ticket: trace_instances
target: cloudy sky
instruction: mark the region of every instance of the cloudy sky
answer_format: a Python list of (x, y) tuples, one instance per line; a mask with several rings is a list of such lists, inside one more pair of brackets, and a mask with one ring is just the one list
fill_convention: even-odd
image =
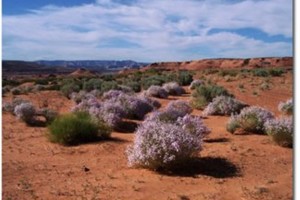
[(58, 59), (79, 60), (95, 59), (110, 60), (122, 60), (129, 59), (146, 62), (163, 61), (176, 61), (227, 57), (231, 58), (248, 57), (283, 56), (292, 56), (293, 34), (292, 11), (293, 13), (292, 0), (149, 0), (29, 0), (3, 0), (3, 43), (3, 59), (24, 60), (38, 60), (43, 59), (54, 60)]

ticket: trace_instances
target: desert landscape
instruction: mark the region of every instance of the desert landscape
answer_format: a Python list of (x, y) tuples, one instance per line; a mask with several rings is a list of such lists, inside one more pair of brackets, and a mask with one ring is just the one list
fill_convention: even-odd
[[(275, 142), (270, 134), (246, 130), (241, 124), (232, 133), (228, 128), (228, 124), (233, 114), (237, 115), (241, 110), (253, 106), (258, 106), (272, 113), (274, 120), (283, 117), (292, 117), (293, 113), (286, 113), (279, 109), (279, 105), (293, 98), (293, 59), (289, 57), (282, 58), (235, 59), (217, 59), (183, 62), (153, 63), (139, 69), (124, 70), (117, 73), (109, 74), (93, 73), (86, 69), (80, 69), (69, 74), (45, 75), (39, 77), (32, 74), (4, 79), (2, 93), (2, 198), (6, 200), (13, 199), (157, 199), (175, 200), (214, 199), (230, 200), (235, 199), (284, 200), (293, 198), (293, 152), (292, 143), (281, 145)], [(200, 140), (201, 149), (188, 156), (187, 160), (177, 166), (160, 164), (156, 167), (139, 163), (129, 166), (128, 146), (135, 144), (138, 130), (156, 113), (164, 113), (172, 102), (184, 102), (189, 108), (186, 114), (202, 126), (208, 128), (210, 133), (202, 133)], [(108, 137), (87, 142), (78, 141), (74, 144), (68, 144), (51, 140), (51, 124), (57, 122), (57, 115), (48, 124), (47, 115), (33, 113), (30, 122), (16, 112), (18, 105), (10, 112), (13, 100), (17, 98), (31, 102), (37, 111), (45, 108), (54, 112), (61, 116), (74, 112), (74, 109), (91, 98), (101, 105), (108, 101), (112, 91), (121, 91), (122, 95), (145, 99), (154, 105), (151, 111), (139, 116), (139, 110), (130, 110), (129, 115), (124, 115), (119, 123), (111, 126), (111, 132)], [(201, 100), (201, 87), (221, 87), (222, 94), (242, 103), (242, 107), (236, 112), (214, 114), (206, 109), (215, 100), (215, 96), (204, 104)], [(164, 91), (155, 93), (150, 91), (153, 85)], [(198, 85), (191, 87), (194, 80), (200, 80)], [(104, 115), (103, 122), (109, 124)], [(167, 89), (172, 86), (175, 92)]]

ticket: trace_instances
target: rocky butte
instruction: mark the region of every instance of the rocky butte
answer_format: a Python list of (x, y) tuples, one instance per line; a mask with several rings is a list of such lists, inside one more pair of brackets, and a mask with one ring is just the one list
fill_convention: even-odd
[(293, 57), (265, 57), (261, 58), (245, 58), (247, 59), (236, 58), (238, 59), (232, 58), (206, 59), (192, 61), (176, 62), (157, 62), (150, 64), (142, 69), (142, 71), (152, 68), (158, 69), (169, 70), (198, 70), (212, 68), (251, 68), (274, 67), (280, 67), (289, 68), (293, 66)]

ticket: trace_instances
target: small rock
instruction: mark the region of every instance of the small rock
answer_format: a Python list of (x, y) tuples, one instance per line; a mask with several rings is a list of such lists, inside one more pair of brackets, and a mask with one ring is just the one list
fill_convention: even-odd
[(83, 171), (86, 172), (90, 171), (90, 169), (85, 166), (83, 166)]

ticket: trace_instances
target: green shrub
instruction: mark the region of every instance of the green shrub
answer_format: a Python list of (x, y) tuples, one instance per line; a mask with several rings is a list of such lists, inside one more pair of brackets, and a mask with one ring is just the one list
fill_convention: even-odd
[(105, 81), (114, 81), (115, 79), (115, 77), (111, 74), (105, 74), (101, 76), (101, 80), (102, 79)]
[(234, 133), (239, 127), (240, 129), (240, 125), (237, 117), (233, 115), (232, 115), (227, 124), (226, 125), (226, 130), (231, 133)]
[(254, 76), (263, 77), (268, 77), (270, 75), (268, 70), (266, 69), (254, 69), (252, 72)]
[(100, 122), (96, 123), (96, 122), (92, 120), (91, 116), (87, 113), (78, 112), (80, 113), (75, 113), (63, 115), (56, 118), (49, 127), (50, 137), (51, 141), (66, 145), (74, 145), (94, 141), (100, 138), (105, 138), (110, 135), (111, 131), (106, 124)]
[(293, 143), (293, 121), (291, 117), (289, 118), (284, 118), (272, 119), (266, 122), (264, 126), (265, 126), (265, 130), (267, 134), (271, 137), (274, 142), (281, 146), (288, 147), (292, 147)]
[(47, 90), (60, 90), (60, 86), (58, 84), (54, 84), (49, 86), (48, 86), (44, 89)]
[(141, 90), (141, 84), (139, 82), (133, 81), (129, 81), (125, 83), (124, 84), (124, 85), (129, 87), (135, 92), (140, 92)]
[(101, 90), (100, 89), (101, 93), (107, 92), (107, 91), (111, 90), (115, 90), (119, 88), (117, 82), (115, 81), (105, 81), (102, 83)]
[(180, 71), (178, 75), (178, 83), (183, 86), (185, 86), (190, 85), (190, 84), (193, 80), (193, 76), (190, 72), (186, 71)]
[(6, 85), (13, 86), (17, 86), (21, 84), (19, 81), (15, 80), (9, 80), (4, 78), (2, 81), (2, 86), (8, 86)]
[(83, 86), (83, 90), (89, 91), (88, 92), (93, 90), (96, 89), (101, 90), (101, 88), (103, 81), (104, 80), (100, 79), (92, 78), (94, 79), (90, 79), (86, 81), (84, 81)]
[(224, 77), (225, 76), (229, 76), (234, 77), (238, 75), (238, 70), (232, 69), (228, 69), (230, 70), (220, 70), (218, 74), (220, 76)]
[(37, 79), (36, 81), (35, 79), (35, 84), (38, 85), (48, 85), (48, 80), (46, 79)]
[(193, 97), (192, 102), (192, 106), (197, 109), (204, 109), (206, 105), (214, 99), (215, 97), (223, 95), (224, 96), (229, 96), (233, 97), (233, 95), (229, 93), (226, 89), (221, 86), (213, 85), (201, 85), (195, 89), (192, 94)]
[(15, 95), (20, 95), (22, 93), (20, 88), (16, 87), (12, 89), (11, 90), (12, 94)]
[(70, 82), (70, 83), (63, 85), (60, 89), (60, 90), (63, 94), (65, 96), (69, 98), (70, 98), (71, 93), (75, 92), (79, 92), (80, 90), (80, 86), (79, 86), (74, 82)]
[(282, 68), (271, 68), (269, 71), (270, 75), (273, 76), (280, 76), (284, 73), (285, 73), (284, 69)]
[(160, 86), (164, 83), (167, 82), (167, 77), (162, 75), (157, 75), (153, 76), (147, 77), (142, 80), (142, 86), (144, 90), (147, 90), (150, 86), (155, 85)]

